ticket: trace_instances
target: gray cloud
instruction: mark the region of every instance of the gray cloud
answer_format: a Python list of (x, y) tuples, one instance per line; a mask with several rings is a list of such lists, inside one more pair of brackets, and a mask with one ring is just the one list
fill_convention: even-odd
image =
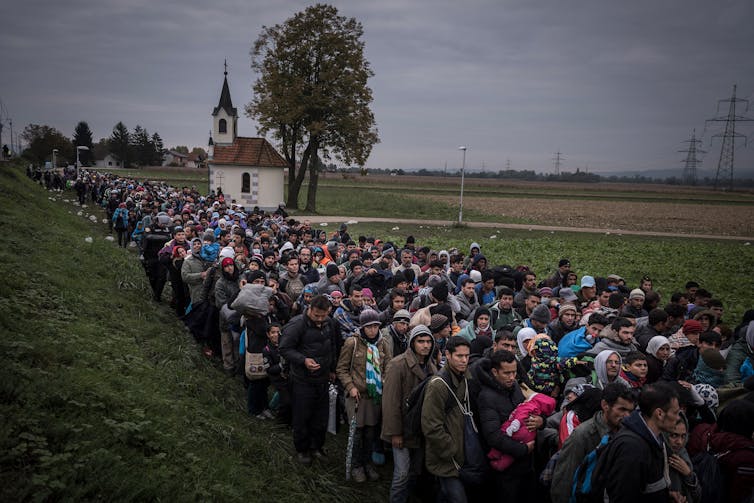
[[(753, 30), (754, 4), (738, 1), (605, 2), (593, 0), (579, 2), (423, 1), (389, 1), (375, 2), (336, 2), (342, 15), (356, 17), (364, 25), (367, 56), (373, 67), (374, 108), (382, 141), (373, 151), (368, 167), (457, 169), (461, 163), (457, 145), (468, 144), (467, 167), (501, 170), (509, 158), (514, 168), (551, 172), (553, 151), (565, 153), (564, 170), (587, 167), (601, 171), (680, 167), (682, 142), (695, 127), (708, 149), (711, 132), (703, 122), (716, 114), (716, 100), (728, 97), (735, 82), (743, 99), (754, 92)], [(223, 58), (229, 59), (232, 98), (239, 109), (251, 99), (250, 47), (264, 25), (278, 24), (308, 4), (291, 0), (271, 3), (239, 0), (195, 1), (28, 1), (5, 10), (0, 45), (4, 69), (0, 74), (0, 96), (19, 129), (30, 122), (51, 124), (70, 136), (77, 121), (88, 120), (96, 138), (108, 136), (116, 121), (160, 132), (167, 145), (205, 145), (211, 123), (209, 115), (219, 96)], [(752, 147), (738, 151), (739, 166), (752, 166)], [(704, 168), (714, 170), (720, 143), (713, 143)], [(239, 125), (242, 135), (256, 135), (255, 124), (244, 116)]]

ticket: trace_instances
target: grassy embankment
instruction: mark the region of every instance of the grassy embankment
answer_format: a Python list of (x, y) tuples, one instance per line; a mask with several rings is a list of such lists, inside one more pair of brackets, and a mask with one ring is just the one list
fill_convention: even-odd
[[(345, 432), (326, 441), (332, 458), (330, 466), (317, 465), (304, 470), (291, 459), (292, 443), (287, 429), (247, 417), (242, 383), (224, 376), (216, 362), (205, 359), (167, 306), (150, 303), (143, 273), (135, 256), (106, 241), (104, 226), (82, 217), (73, 205), (47, 199), (52, 196), (26, 179), (19, 168), (0, 172), (0, 226), (5, 242), (0, 253), (3, 281), (0, 287), (0, 355), (0, 501), (48, 500), (293, 501), (385, 501), (388, 482), (368, 488), (345, 484), (343, 467)], [(84, 237), (93, 236), (94, 243), (86, 244)]]

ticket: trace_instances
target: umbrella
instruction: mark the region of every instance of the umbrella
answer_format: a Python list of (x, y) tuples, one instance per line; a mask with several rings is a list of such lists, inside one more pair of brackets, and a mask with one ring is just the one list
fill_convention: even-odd
[(349, 481), (351, 477), (352, 462), (354, 441), (357, 425), (356, 416), (358, 409), (358, 400), (355, 406), (353, 415), (350, 422), (349, 429), (349, 433), (346, 454), (346, 481)]

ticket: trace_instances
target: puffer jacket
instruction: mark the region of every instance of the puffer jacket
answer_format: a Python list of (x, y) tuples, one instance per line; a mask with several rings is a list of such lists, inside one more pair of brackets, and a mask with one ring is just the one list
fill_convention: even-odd
[(405, 412), (405, 404), (412, 391), (424, 378), (437, 372), (437, 368), (432, 358), (427, 357), (427, 363), (423, 368), (409, 341), (409, 347), (405, 352), (391, 359), (387, 366), (383, 383), (382, 418), (383, 419), (381, 437), (385, 441), (390, 443), (394, 435), (404, 435), (404, 448), (417, 448), (421, 445), (417, 439), (407, 435), (403, 425), (403, 419)]
[[(290, 365), (290, 377), (292, 381), (315, 383), (326, 383), (329, 379), (329, 374), (336, 371), (336, 350), (335, 331), (332, 320), (328, 318), (321, 327), (317, 327), (308, 317), (307, 313), (306, 312), (293, 318), (283, 328), (280, 339), (280, 353)], [(313, 372), (306, 368), (304, 362), (306, 358), (312, 358), (320, 364), (320, 368)]]
[(524, 396), (518, 383), (514, 383), (512, 389), (504, 389), (491, 374), (491, 364), (489, 358), (483, 358), (473, 366), (473, 379), (480, 387), (477, 403), (479, 419), (478, 425), (482, 439), (487, 449), (495, 449), (501, 453), (509, 455), (516, 459), (514, 464), (505, 471), (509, 473), (517, 473), (523, 469), (528, 469), (530, 462), (530, 456), (526, 445), (516, 441), (502, 432), (500, 427), (508, 418), (515, 408), (525, 400)]
[[(450, 391), (444, 382), (440, 380), (432, 380), (427, 385), (422, 410), (422, 430), (425, 440), (425, 461), (427, 469), (431, 474), (441, 477), (458, 477), (458, 470), (456, 466), (463, 466), (464, 460), (464, 423), (463, 414), (457, 404), (446, 412), (446, 404), (448, 400)], [(445, 373), (446, 377), (450, 382), (450, 386), (462, 404), (470, 394), (467, 375), (459, 376), (445, 368), (441, 373)]]

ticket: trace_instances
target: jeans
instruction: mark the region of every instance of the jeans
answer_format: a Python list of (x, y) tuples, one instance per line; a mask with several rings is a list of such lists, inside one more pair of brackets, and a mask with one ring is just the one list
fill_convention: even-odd
[(457, 477), (438, 477), (440, 488), (440, 501), (444, 503), (467, 503), (466, 493), (462, 481)]
[(393, 477), (390, 492), (390, 503), (405, 503), (408, 499), (410, 493), (416, 483), (417, 479), (423, 468), (423, 453), (422, 449), (397, 448), (392, 448), (394, 467)]

